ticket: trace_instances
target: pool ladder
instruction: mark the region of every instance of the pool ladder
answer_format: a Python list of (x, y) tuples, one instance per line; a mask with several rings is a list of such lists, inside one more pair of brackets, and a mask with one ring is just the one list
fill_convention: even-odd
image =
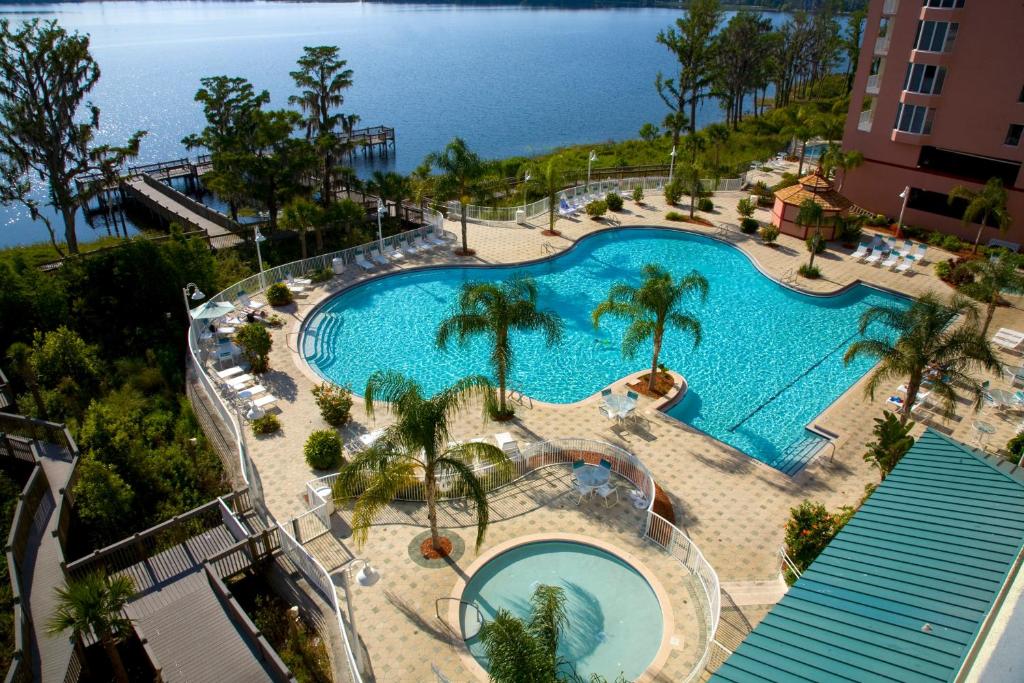
[(509, 400), (513, 400), (525, 407), (533, 408), (532, 398), (526, 395), (522, 390), (506, 387), (506, 395)]
[[(435, 599), (435, 614), (437, 618), (452, 634), (465, 640), (469, 640), (475, 637), (479, 632), (485, 621), (482, 613), (480, 609), (476, 604), (450, 596), (445, 596)], [(440, 613), (440, 604), (444, 601), (456, 601), (458, 603), (474, 610), (476, 614), (476, 618), (475, 622), (471, 622), (467, 621), (465, 632), (460, 633), (462, 629), (455, 627), (446, 620)]]

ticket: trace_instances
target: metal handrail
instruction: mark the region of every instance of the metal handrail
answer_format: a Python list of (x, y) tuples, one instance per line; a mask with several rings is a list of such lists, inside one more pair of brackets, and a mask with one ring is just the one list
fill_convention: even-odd
[(455, 601), (461, 605), (465, 605), (474, 609), (477, 613), (481, 624), (485, 623), (485, 617), (477, 604), (458, 598), (451, 596), (443, 596), (435, 599), (435, 616), (450, 630), (456, 635), (460, 635), (460, 629), (456, 629), (445, 619), (440, 615), (439, 606), (442, 601)]
[(797, 567), (786, 551), (785, 547), (780, 545), (778, 549), (778, 552), (783, 563), (798, 579), (802, 577), (802, 572)]

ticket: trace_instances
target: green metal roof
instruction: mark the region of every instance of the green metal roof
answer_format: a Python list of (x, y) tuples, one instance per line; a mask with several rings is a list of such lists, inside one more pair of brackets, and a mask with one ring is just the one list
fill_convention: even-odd
[(929, 429), (790, 590), (710, 679), (717, 682), (846, 681), (953, 681), (1024, 542), (1024, 476), (1009, 464), (990, 457), (989, 462), (970, 449)]

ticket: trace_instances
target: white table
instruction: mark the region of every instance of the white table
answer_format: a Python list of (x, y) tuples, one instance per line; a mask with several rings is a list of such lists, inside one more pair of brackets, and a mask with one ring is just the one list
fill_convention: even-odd
[(635, 410), (638, 401), (625, 395), (612, 393), (604, 398), (604, 404), (608, 407), (611, 419), (621, 419), (627, 416)]
[(385, 430), (386, 429), (382, 428), (359, 436), (357, 438), (363, 448), (369, 448), (374, 445), (377, 440), (384, 434)]
[(495, 435), (495, 440), (499, 448), (504, 452), (508, 452), (518, 450), (517, 441), (511, 433), (503, 432)]
[(595, 489), (609, 482), (611, 473), (609, 469), (596, 465), (589, 464), (575, 470), (575, 475), (579, 483), (590, 488)]

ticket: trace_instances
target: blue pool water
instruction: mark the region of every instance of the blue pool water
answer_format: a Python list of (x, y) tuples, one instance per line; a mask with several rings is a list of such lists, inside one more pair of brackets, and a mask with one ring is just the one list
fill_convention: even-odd
[(598, 233), (581, 241), (574, 249), (551, 260), (518, 268), (445, 267), (375, 279), (328, 300), (309, 320), (303, 332), (302, 349), (311, 367), (323, 377), (361, 393), (372, 371), (394, 369), (414, 377), (431, 393), (470, 373), (489, 374), (487, 342), (483, 337), (441, 352), (433, 343), (438, 324), (452, 309), (463, 281), (501, 280), (517, 273), (527, 273), (538, 281), (540, 306), (557, 310), (567, 325), (561, 345), (547, 349), (540, 334), (514, 335), (515, 360), (508, 384), (541, 401), (564, 403), (582, 400), (618, 379), (649, 365), (650, 345), (643, 347), (635, 359), (623, 359), (619, 344), (627, 323), (607, 317), (597, 332), (592, 327), (590, 313), (617, 279), (639, 284), (642, 265), (656, 261), (678, 276), (697, 268), (711, 282), (706, 303), (694, 299), (686, 307), (702, 321), (704, 341), (694, 350), (689, 335), (668, 331), (660, 360), (686, 377), (690, 388), (685, 399), (668, 411), (670, 415), (784, 472), (794, 470), (794, 447), (809, 435), (804, 427), (871, 367), (869, 359), (843, 366), (842, 353), (857, 336), (858, 317), (868, 306), (904, 300), (870, 287), (856, 286), (834, 297), (814, 297), (797, 293), (763, 276), (740, 250), (716, 240), (671, 229), (635, 228)]
[[(663, 632), (662, 609), (654, 591), (640, 573), (618, 557), (587, 544), (557, 541), (527, 543), (503, 553), (487, 563), (471, 577), (461, 599), (478, 606), (487, 621), (502, 607), (521, 619), (530, 615), (530, 597), (538, 583), (564, 588), (569, 627), (561, 637), (558, 651), (561, 658), (574, 664), (577, 674), (587, 681), (592, 673), (602, 674), (609, 682), (622, 673), (626, 680), (635, 680), (652, 662), (661, 644)], [(486, 668), (487, 664), (479, 638), (466, 641), (474, 657)], [(462, 622), (475, 617), (471, 610), (462, 607)]]

